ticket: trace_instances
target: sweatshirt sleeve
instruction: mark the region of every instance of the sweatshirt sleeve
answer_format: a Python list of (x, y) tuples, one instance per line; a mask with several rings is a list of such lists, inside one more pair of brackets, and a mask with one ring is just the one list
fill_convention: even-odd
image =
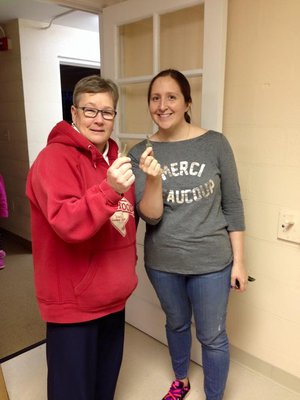
[(233, 152), (231, 147), (228, 141), (224, 135), (221, 135), (221, 140), (219, 152), (219, 165), (221, 176), (222, 209), (228, 225), (228, 231), (245, 231), (244, 213), (240, 190), (238, 175), (237, 169)]
[(108, 184), (106, 180), (106, 169), (102, 174), (102, 179), (86, 189), (83, 174), (79, 167), (79, 163), (75, 163), (63, 154), (51, 154), (51, 150), (48, 150), (41, 154), (33, 165), (28, 176), (26, 193), (31, 202), (33, 213), (36, 212), (35, 208), (40, 209), (42, 213), (52, 228), (64, 241), (72, 243), (86, 240), (93, 236), (109, 219), (116, 211), (120, 200), (122, 196), (115, 192)]

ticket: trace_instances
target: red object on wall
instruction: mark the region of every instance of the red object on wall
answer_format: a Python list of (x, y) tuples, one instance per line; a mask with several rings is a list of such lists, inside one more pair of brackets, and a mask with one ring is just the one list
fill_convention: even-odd
[(0, 38), (0, 51), (5, 51), (10, 49), (10, 39), (7, 38), (7, 37), (4, 37)]

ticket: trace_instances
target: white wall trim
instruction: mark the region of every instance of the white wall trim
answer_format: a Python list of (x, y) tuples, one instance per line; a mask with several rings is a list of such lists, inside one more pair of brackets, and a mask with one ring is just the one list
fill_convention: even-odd
[(92, 60), (82, 59), (67, 57), (62, 56), (58, 56), (59, 63), (63, 65), (70, 65), (84, 67), (98, 68), (100, 69), (101, 64), (100, 62), (96, 62)]

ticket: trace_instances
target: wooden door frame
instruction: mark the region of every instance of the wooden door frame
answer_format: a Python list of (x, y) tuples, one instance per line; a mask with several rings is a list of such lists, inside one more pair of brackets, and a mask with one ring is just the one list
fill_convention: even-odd
[(9, 400), (8, 394), (7, 392), (6, 385), (2, 370), (2, 366), (0, 364), (0, 400)]

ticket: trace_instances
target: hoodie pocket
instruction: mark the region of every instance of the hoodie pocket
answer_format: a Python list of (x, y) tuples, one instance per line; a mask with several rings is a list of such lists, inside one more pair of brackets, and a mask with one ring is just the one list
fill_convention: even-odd
[(102, 253), (100, 258), (93, 258), (87, 273), (81, 281), (75, 288), (75, 295), (79, 308), (86, 311), (95, 311), (108, 310), (122, 304), (124, 304), (137, 285), (137, 276), (135, 271), (136, 261), (136, 250), (134, 245), (124, 249), (115, 249), (112, 251)]

